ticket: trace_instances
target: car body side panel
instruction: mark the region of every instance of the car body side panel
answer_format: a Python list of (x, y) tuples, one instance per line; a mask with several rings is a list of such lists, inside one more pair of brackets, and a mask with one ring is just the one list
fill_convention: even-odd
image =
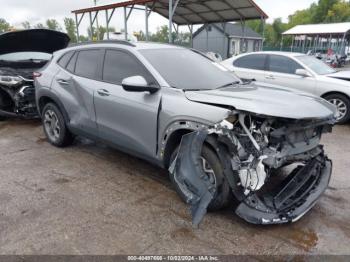
[[(95, 116), (95, 112), (93, 102), (93, 98), (94, 90), (98, 83), (97, 81), (81, 77), (75, 76), (64, 70), (61, 70), (54, 78), (52, 84), (52, 88), (59, 97), (61, 101), (66, 109), (70, 117), (70, 121), (69, 125), (75, 128), (83, 129), (89, 133), (95, 133), (97, 128), (96, 123)], [(66, 80), (67, 84), (59, 83)]]
[(154, 94), (144, 92), (140, 93), (127, 92), (120, 86), (113, 84), (103, 82), (99, 82), (99, 89), (108, 91), (108, 96), (102, 96), (97, 92), (94, 93), (94, 103), (96, 111), (96, 120), (98, 127), (99, 136), (111, 142), (124, 148), (132, 149), (140, 154), (155, 158), (156, 154), (157, 130), (157, 119), (161, 98), (161, 91)]

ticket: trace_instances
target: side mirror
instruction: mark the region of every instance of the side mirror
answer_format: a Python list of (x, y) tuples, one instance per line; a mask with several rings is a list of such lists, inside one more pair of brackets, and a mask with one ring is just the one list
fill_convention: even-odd
[(150, 92), (151, 94), (155, 93), (160, 89), (157, 87), (148, 85), (148, 84), (144, 77), (140, 76), (133, 76), (131, 77), (126, 78), (122, 81), (122, 85), (123, 89), (129, 92)]
[(307, 70), (303, 69), (297, 69), (295, 73), (295, 74), (300, 76), (303, 77), (310, 77), (312, 76)]

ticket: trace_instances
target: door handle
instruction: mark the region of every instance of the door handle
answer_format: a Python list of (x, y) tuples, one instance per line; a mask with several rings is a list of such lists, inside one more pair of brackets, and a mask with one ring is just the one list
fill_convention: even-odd
[(274, 80), (276, 78), (272, 75), (268, 75), (267, 77), (266, 75), (266, 79)]
[(60, 84), (65, 85), (69, 85), (68, 81), (63, 79), (59, 79), (56, 81)]
[(99, 89), (101, 90), (97, 90), (97, 93), (101, 96), (110, 96), (110, 95), (109, 91), (104, 89)]

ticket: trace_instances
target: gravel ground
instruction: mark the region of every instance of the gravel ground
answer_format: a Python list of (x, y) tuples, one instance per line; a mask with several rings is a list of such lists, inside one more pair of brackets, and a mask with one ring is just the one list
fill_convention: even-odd
[(192, 229), (188, 206), (181, 202), (171, 187), (166, 172), (143, 161), (87, 140), (80, 139), (71, 147), (64, 149), (57, 149), (47, 143), (39, 122), (33, 121), (10, 121), (0, 123), (0, 254), (86, 254), (103, 255), (126, 254), (213, 254), (350, 254), (350, 176), (348, 170), (350, 170), (350, 125), (336, 127), (333, 134), (323, 137), (327, 152), (334, 162), (334, 172), (330, 187), (312, 211), (296, 224), (276, 226), (254, 226), (246, 223), (234, 215), (233, 211), (229, 209), (222, 212), (207, 214), (199, 229)]

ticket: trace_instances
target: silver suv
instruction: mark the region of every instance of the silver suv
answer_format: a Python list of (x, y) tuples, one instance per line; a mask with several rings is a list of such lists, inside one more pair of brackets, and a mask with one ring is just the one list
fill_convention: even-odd
[(308, 95), (266, 85), (262, 86), (255, 83), (243, 83), (226, 69), (194, 50), (169, 45), (146, 43), (133, 44), (120, 41), (109, 41), (75, 46), (55, 53), (52, 60), (42, 71), (35, 74), (36, 100), (46, 136), (51, 144), (60, 147), (70, 145), (76, 135), (82, 136), (101, 141), (120, 150), (144, 159), (169, 170), (170, 178), (181, 198), (191, 206), (193, 225), (198, 226), (207, 210), (216, 210), (226, 207), (234, 198), (238, 201), (235, 210), (236, 214), (250, 223), (261, 224), (277, 224), (295, 221), (304, 215), (311, 208), (326, 189), (330, 180), (332, 165), (320, 144), (321, 134), (330, 132), (335, 121), (335, 107), (323, 99)]

